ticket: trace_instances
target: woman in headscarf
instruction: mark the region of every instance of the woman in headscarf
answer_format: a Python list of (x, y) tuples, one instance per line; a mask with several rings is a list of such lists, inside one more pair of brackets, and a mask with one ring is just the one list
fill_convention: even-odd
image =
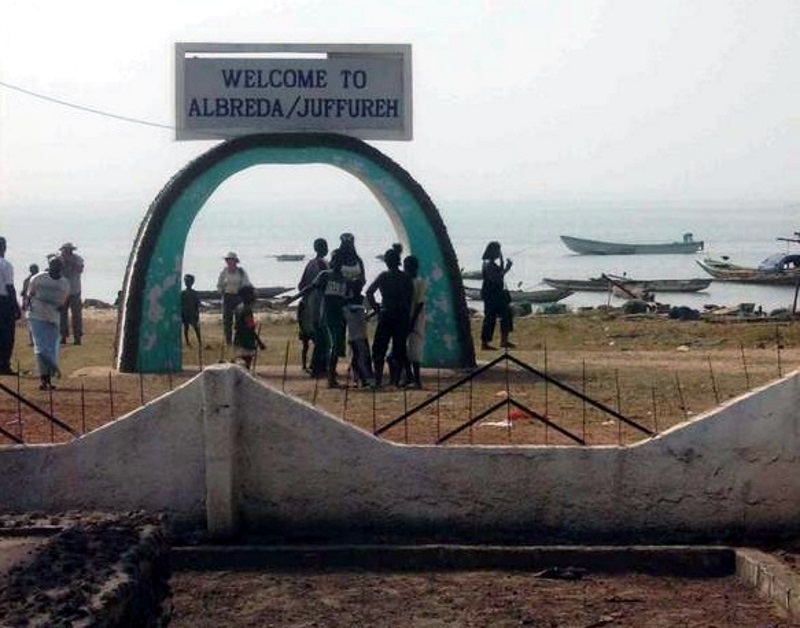
[(65, 306), (70, 293), (70, 282), (62, 275), (63, 265), (60, 258), (53, 256), (48, 263), (48, 270), (33, 276), (28, 287), (29, 308), (28, 315), (30, 328), (33, 339), (35, 356), (41, 381), (39, 390), (51, 390), (55, 388), (51, 380), (53, 376), (60, 375), (59, 364), (59, 355), (60, 337), (59, 332), (61, 311)]

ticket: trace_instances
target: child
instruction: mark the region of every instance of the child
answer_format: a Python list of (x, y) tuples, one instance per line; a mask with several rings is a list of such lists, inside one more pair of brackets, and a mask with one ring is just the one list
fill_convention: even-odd
[(351, 351), (351, 369), (355, 382), (362, 387), (374, 387), (375, 381), (367, 336), (367, 320), (365, 308), (362, 303), (363, 299), (360, 295), (344, 306), (343, 312), (347, 328), (348, 341)]
[(256, 300), (255, 289), (250, 285), (245, 285), (238, 292), (240, 303), (234, 310), (233, 344), (236, 352), (236, 358), (242, 360), (247, 370), (251, 368), (256, 352), (256, 348), (265, 349), (266, 347), (259, 337), (256, 330), (256, 323), (252, 307)]
[(198, 344), (198, 346), (202, 346), (199, 322), (200, 301), (197, 293), (193, 288), (195, 281), (194, 275), (190, 274), (185, 274), (184, 279), (185, 288), (181, 293), (181, 314), (182, 318), (184, 339), (187, 346), (191, 347), (188, 332), (191, 326), (194, 330)]

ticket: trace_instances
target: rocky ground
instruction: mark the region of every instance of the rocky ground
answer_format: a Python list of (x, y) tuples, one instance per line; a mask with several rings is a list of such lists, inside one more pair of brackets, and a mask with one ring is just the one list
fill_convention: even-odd
[[(160, 517), (140, 513), (113, 515), (94, 513), (73, 513), (49, 516), (33, 513), (25, 515), (0, 515), (0, 536), (10, 550), (0, 555), (0, 625), (12, 627), (41, 626), (107, 625), (110, 617), (147, 621), (145, 605), (135, 595), (143, 564), (147, 581), (141, 589), (150, 598), (155, 590), (166, 596), (166, 590), (162, 585), (168, 575), (164, 564), (157, 569), (165, 548)], [(25, 554), (13, 553), (14, 541), (26, 549)], [(136, 600), (137, 609), (128, 608), (131, 600)], [(161, 601), (151, 599), (152, 603), (159, 607)]]

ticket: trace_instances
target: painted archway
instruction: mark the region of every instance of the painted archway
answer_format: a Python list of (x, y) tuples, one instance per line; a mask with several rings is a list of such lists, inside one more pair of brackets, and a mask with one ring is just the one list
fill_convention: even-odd
[(458, 368), (474, 366), (474, 349), (458, 263), (443, 222), (434, 204), (419, 184), (402, 168), (378, 150), (358, 139), (343, 135), (302, 133), (298, 134), (264, 134), (239, 137), (216, 146), (191, 162), (168, 183), (153, 202), (142, 222), (127, 266), (118, 336), (118, 369), (124, 372), (163, 373), (181, 369), (180, 302), (183, 252), (190, 228), (199, 211), (218, 186), (231, 176), (251, 166), (267, 164), (328, 164), (342, 169), (362, 181), (386, 210), (405, 248), (420, 259), (420, 273), (430, 281), (426, 303), (427, 320), (424, 365)]

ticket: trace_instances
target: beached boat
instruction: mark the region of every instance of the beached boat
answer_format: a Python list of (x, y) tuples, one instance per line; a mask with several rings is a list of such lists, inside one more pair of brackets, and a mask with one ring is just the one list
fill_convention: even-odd
[[(552, 288), (550, 289), (544, 289), (527, 291), (523, 290), (510, 290), (511, 301), (519, 303), (553, 303), (563, 299), (574, 293), (570, 290)], [(465, 287), (464, 290), (468, 299), (476, 301), (482, 300), (480, 288)]]
[(756, 267), (747, 267), (731, 263), (728, 258), (716, 259), (707, 258), (702, 261), (696, 260), (698, 265), (702, 268), (717, 281), (772, 285), (797, 285), (800, 281), (800, 254), (784, 254), (772, 255), (764, 260)]
[(634, 279), (626, 276), (607, 275), (599, 277), (581, 280), (543, 278), (543, 282), (554, 288), (576, 291), (606, 292), (612, 283), (609, 279), (613, 280), (613, 283), (620, 284), (633, 291), (654, 293), (665, 292), (696, 292), (706, 289), (713, 280), (706, 278), (672, 279)]
[(579, 254), (590, 255), (621, 255), (644, 254), (674, 254), (695, 253), (703, 249), (704, 245), (703, 241), (694, 241), (692, 233), (685, 233), (682, 241), (662, 243), (651, 243), (647, 244), (637, 243), (617, 243), (591, 240), (562, 235), (560, 238), (569, 249)]
[(469, 280), (482, 280), (482, 270), (466, 270), (462, 269), (461, 274), (462, 279)]

